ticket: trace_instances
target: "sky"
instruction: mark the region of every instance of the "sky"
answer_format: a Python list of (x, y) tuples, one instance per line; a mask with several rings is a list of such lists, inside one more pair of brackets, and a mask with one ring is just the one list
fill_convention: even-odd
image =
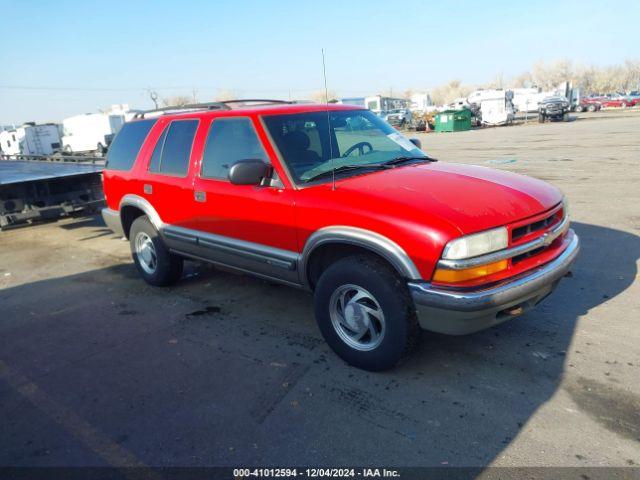
[(200, 101), (211, 101), (225, 90), (245, 98), (302, 99), (323, 88), (321, 49), (325, 51), (328, 88), (342, 97), (376, 94), (383, 91), (425, 90), (455, 78), (469, 84), (488, 82), (501, 73), (506, 79), (531, 68), (535, 62), (566, 58), (581, 64), (609, 65), (640, 56), (640, 2), (539, 0), (529, 1), (323, 0), (179, 0), (111, 0), (95, 1), (51, 0), (0, 0), (3, 15), (0, 31), (0, 125), (36, 121), (59, 121), (69, 116), (108, 108), (112, 104), (127, 103), (133, 108), (152, 108), (148, 90), (156, 90), (160, 96), (193, 95)]

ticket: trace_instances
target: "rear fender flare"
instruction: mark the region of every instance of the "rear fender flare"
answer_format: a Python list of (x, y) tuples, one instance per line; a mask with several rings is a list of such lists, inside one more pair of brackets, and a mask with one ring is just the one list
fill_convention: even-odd
[[(143, 211), (149, 219), (158, 232), (164, 225), (164, 224), (154, 207), (145, 199), (137, 195), (127, 194), (121, 200), (119, 208), (121, 213), (124, 206), (133, 206)], [(121, 215), (121, 221), (122, 219), (122, 212)]]

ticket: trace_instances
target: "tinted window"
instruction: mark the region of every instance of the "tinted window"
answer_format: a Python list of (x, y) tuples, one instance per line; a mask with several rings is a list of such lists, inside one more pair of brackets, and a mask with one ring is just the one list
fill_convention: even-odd
[(111, 144), (108, 151), (106, 168), (114, 170), (130, 170), (145, 139), (150, 130), (157, 120), (154, 119), (126, 123), (121, 129)]
[[(297, 114), (265, 116), (264, 121), (293, 177), (298, 181), (306, 182), (312, 181), (315, 176), (342, 166), (369, 165), (384, 163), (399, 157), (424, 155), (414, 144), (369, 110), (331, 111), (328, 119), (326, 112), (310, 112)], [(343, 175), (362, 173), (363, 170), (352, 170), (341, 173)]]
[(149, 171), (154, 172), (158, 172), (160, 165), (160, 161), (165, 140), (168, 132), (168, 127), (163, 132), (156, 143), (150, 162), (149, 167)]
[(198, 120), (181, 120), (172, 122), (161, 136), (154, 150), (150, 165), (150, 170), (159, 172), (170, 175), (183, 176), (187, 174), (193, 140), (197, 129), (198, 124)]
[(208, 136), (203, 157), (202, 176), (210, 178), (227, 178), (229, 167), (239, 160), (258, 159), (268, 162), (268, 158), (249, 118), (221, 118), (213, 121)]

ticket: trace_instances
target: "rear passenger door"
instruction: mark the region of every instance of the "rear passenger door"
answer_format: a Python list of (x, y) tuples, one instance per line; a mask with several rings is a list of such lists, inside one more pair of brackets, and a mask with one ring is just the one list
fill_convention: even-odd
[(270, 165), (271, 161), (257, 133), (254, 121), (248, 117), (222, 117), (213, 119), (208, 129), (199, 170), (194, 179), (193, 202), (198, 212), (193, 228), (200, 232), (199, 250), (201, 256), (220, 263), (276, 278), (297, 282), (297, 243), (294, 214), (293, 191), (276, 182), (274, 186), (233, 185), (228, 181), (228, 172), (231, 165), (240, 160), (261, 159)]
[(194, 141), (199, 124), (199, 119), (182, 119), (171, 121), (166, 124), (156, 143), (148, 164), (148, 169), (145, 182), (143, 186), (143, 195), (157, 211), (163, 223), (179, 226), (184, 225), (194, 213), (192, 207), (192, 179), (193, 175), (191, 157)]

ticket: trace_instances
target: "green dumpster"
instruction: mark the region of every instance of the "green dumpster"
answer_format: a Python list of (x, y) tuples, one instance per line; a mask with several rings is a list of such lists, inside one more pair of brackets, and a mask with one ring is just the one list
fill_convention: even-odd
[(467, 109), (462, 110), (448, 110), (438, 113), (435, 118), (435, 132), (449, 132), (471, 130), (471, 111)]

